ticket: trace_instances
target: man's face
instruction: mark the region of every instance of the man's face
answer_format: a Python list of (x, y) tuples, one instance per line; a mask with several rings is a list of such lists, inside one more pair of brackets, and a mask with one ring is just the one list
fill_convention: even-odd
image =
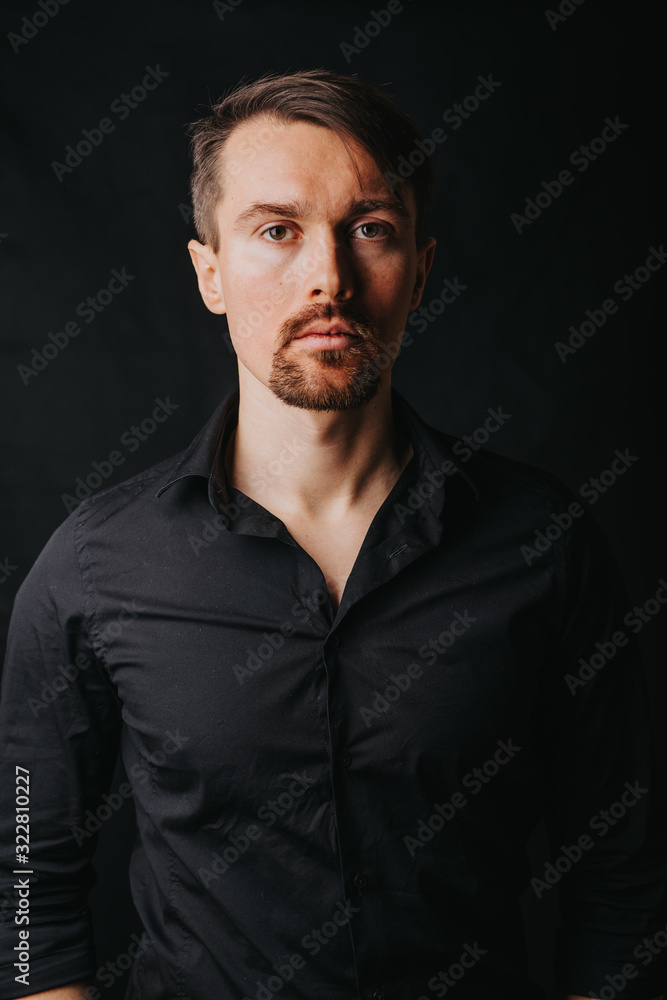
[(417, 307), (436, 244), (431, 238), (418, 250), (415, 239), (415, 207), (411, 190), (404, 190), (402, 205), (365, 149), (348, 140), (348, 149), (332, 130), (301, 122), (282, 124), (260, 116), (236, 128), (226, 143), (222, 162), (224, 195), (216, 210), (221, 243), (217, 254), (193, 240), (189, 245), (204, 301), (212, 312), (226, 313), (243, 380), (251, 375), (289, 405), (318, 410), (340, 410), (354, 408), (372, 399), (396, 356), (409, 311)]

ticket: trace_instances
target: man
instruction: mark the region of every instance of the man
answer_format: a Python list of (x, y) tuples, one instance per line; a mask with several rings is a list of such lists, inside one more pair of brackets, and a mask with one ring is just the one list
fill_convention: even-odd
[(656, 780), (644, 685), (635, 642), (620, 629), (626, 598), (607, 548), (568, 490), (551, 475), (482, 450), (461, 462), (453, 438), (427, 425), (389, 382), (409, 313), (418, 307), (436, 244), (424, 231), (433, 183), (428, 159), (401, 183), (394, 166), (419, 147), (420, 131), (380, 91), (355, 79), (319, 70), (265, 78), (236, 90), (194, 126), (193, 202), (199, 238), (188, 244), (205, 305), (226, 318), (238, 359), (239, 383), (186, 452), (86, 501), (56, 531), (16, 597), (2, 690), (5, 778), (14, 795), (14, 767), (29, 780), (30, 839), (9, 856), (7, 883), (30, 891), (30, 921), (2, 927), (3, 997), (34, 996), (65, 1000), (100, 996), (85, 903), (97, 830), (112, 810), (107, 792), (117, 749), (121, 751), (138, 820), (131, 870), (132, 891), (146, 934), (128, 972), (127, 1000), (270, 1000), (274, 997), (383, 1000), (535, 998), (541, 991), (527, 979), (519, 897), (530, 881), (525, 842), (541, 814), (547, 818), (554, 853), (531, 879), (538, 897), (560, 882), (563, 918), (558, 940), (556, 986), (569, 996), (655, 998), (665, 983), (658, 936), (667, 921), (667, 863), (658, 837), (663, 800)]

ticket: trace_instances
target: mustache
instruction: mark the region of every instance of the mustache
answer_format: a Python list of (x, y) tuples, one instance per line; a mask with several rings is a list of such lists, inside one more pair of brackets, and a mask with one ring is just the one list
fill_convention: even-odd
[(332, 321), (338, 319), (349, 325), (355, 334), (373, 343), (379, 343), (379, 327), (359, 308), (349, 303), (343, 303), (336, 306), (330, 303), (326, 305), (318, 305), (314, 304), (307, 306), (294, 316), (289, 318), (281, 325), (280, 330), (283, 346), (300, 334), (305, 327), (317, 320)]

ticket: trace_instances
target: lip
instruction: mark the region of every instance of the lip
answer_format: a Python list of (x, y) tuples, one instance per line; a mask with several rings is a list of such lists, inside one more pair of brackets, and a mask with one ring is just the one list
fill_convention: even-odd
[(299, 342), (303, 347), (315, 350), (339, 350), (349, 347), (361, 338), (347, 324), (337, 321), (329, 323), (314, 323), (307, 327), (293, 339)]
[(333, 322), (329, 324), (321, 323), (313, 324), (305, 329), (301, 334), (297, 335), (294, 339), (301, 339), (312, 336), (329, 336), (340, 335), (350, 337), (357, 337), (358, 335), (346, 324), (339, 322)]
[(307, 334), (295, 339), (295, 342), (305, 348), (318, 351), (335, 350), (341, 350), (359, 342), (360, 337), (343, 333), (316, 334)]

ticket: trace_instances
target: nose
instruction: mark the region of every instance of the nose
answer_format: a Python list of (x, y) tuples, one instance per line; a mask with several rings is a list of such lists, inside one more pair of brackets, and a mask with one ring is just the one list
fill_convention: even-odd
[(321, 302), (339, 302), (348, 300), (354, 294), (353, 274), (345, 244), (337, 239), (332, 232), (319, 237), (311, 255), (305, 263), (307, 292), (307, 298)]

